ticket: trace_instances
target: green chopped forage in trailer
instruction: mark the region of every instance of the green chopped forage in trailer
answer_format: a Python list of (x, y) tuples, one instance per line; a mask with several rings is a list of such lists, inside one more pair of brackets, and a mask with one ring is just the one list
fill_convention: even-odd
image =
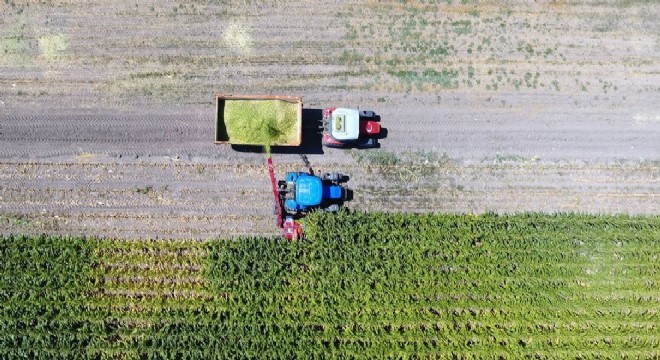
[(255, 145), (299, 145), (300, 139), (300, 121), (301, 103), (278, 99), (240, 98), (228, 98), (218, 98), (218, 105), (216, 141), (234, 144)]

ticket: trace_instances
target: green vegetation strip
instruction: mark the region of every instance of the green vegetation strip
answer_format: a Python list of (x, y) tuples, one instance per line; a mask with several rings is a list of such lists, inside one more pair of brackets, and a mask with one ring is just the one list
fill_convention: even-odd
[(298, 104), (280, 100), (226, 100), (224, 107), (224, 120), (230, 142), (234, 144), (275, 145), (283, 145), (294, 143), (298, 136)]
[(660, 335), (658, 324), (659, 290), (660, 217), (565, 215), (426, 215), (341, 212), (335, 215), (314, 212), (306, 220), (308, 240), (294, 242), (269, 238), (199, 241), (130, 241), (51, 237), (11, 236), (0, 238), (0, 358), (226, 358), (243, 357), (306, 358), (324, 356), (341, 358), (424, 357), (475, 358), (657, 358)]

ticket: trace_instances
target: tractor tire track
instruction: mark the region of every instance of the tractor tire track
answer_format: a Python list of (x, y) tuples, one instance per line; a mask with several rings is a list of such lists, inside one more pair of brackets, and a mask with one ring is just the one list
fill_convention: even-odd
[(107, 115), (19, 115), (0, 116), (0, 141), (6, 145), (0, 148), (0, 155), (4, 158), (13, 158), (28, 157), (36, 159), (78, 155), (82, 152), (120, 156), (163, 156), (167, 155), (182, 156), (201, 153), (209, 155), (217, 154), (218, 149), (213, 147), (212, 141), (213, 131), (212, 113), (209, 119), (199, 115), (133, 115), (129, 114)]

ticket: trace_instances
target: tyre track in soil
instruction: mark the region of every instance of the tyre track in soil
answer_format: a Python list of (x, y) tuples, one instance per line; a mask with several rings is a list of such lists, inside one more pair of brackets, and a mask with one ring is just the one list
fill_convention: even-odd
[(33, 161), (56, 161), (83, 154), (106, 155), (119, 159), (125, 157), (132, 158), (149, 157), (189, 158), (193, 156), (218, 160), (232, 160), (235, 156), (222, 147), (213, 144), (213, 114), (204, 116), (187, 114), (178, 116), (164, 115), (71, 115), (50, 116), (30, 115), (8, 115), (0, 116), (0, 159), (20, 159), (29, 158)]
[(212, 139), (214, 131), (212, 121), (201, 116), (141, 115), (66, 115), (60, 116), (10, 115), (0, 117), (0, 138), (4, 143), (23, 146), (3, 146), (0, 154), (5, 158), (29, 156), (39, 158), (47, 158), (55, 156), (74, 155), (83, 151), (105, 154), (121, 155), (122, 150), (136, 155), (151, 155), (170, 154), (175, 146), (178, 153), (196, 153), (206, 148), (208, 153), (212, 148)]
[(386, 141), (388, 150), (416, 150), (431, 149), (448, 154), (451, 158), (478, 160), (491, 160), (498, 155), (513, 155), (519, 158), (529, 159), (534, 157), (548, 161), (610, 162), (614, 160), (660, 160), (660, 146), (657, 140), (660, 133), (660, 121), (646, 124), (635, 124), (630, 110), (608, 110), (606, 115), (600, 110), (573, 111), (550, 108), (533, 112), (534, 119), (524, 120), (511, 115), (525, 111), (517, 107), (498, 111), (475, 108), (462, 110), (448, 109), (439, 111), (430, 105), (413, 108), (390, 109), (383, 118), (401, 120), (391, 123), (383, 122), (391, 134)]
[[(602, 108), (558, 111), (551, 106), (534, 111), (535, 120), (521, 121), (518, 114), (526, 112), (526, 107), (544, 101), (543, 95), (536, 98), (528, 95), (529, 102), (506, 109), (480, 108), (476, 105), (468, 109), (452, 107), (443, 108), (427, 103), (433, 99), (417, 99), (418, 104), (396, 107), (381, 106), (377, 108), (389, 133), (388, 139), (381, 141), (385, 149), (395, 151), (418, 150), (431, 150), (448, 154), (451, 158), (484, 160), (502, 154), (553, 161), (562, 160), (609, 161), (616, 159), (660, 159), (660, 147), (656, 139), (660, 131), (660, 121), (651, 121), (645, 124), (630, 122), (634, 116), (629, 109), (608, 110), (604, 122)], [(145, 114), (104, 114), (47, 116), (31, 115), (0, 115), (0, 159), (26, 158), (41, 160), (91, 153), (116, 157), (170, 157), (206, 159), (228, 163), (250, 159), (255, 163), (256, 157), (233, 152), (229, 147), (213, 145), (213, 110), (193, 109), (188, 113), (177, 115)], [(325, 149), (335, 162), (350, 163), (350, 158), (338, 151)], [(598, 131), (593, 131), (594, 124), (598, 124)]]

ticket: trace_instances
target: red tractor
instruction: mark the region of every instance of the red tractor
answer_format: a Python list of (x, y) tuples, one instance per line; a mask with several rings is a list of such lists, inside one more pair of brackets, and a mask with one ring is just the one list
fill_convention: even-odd
[(360, 148), (371, 148), (378, 147), (378, 139), (381, 134), (381, 127), (373, 111), (361, 111), (356, 109), (338, 108), (325, 108), (323, 111), (323, 135), (322, 142), (325, 147), (342, 148), (353, 147)]

